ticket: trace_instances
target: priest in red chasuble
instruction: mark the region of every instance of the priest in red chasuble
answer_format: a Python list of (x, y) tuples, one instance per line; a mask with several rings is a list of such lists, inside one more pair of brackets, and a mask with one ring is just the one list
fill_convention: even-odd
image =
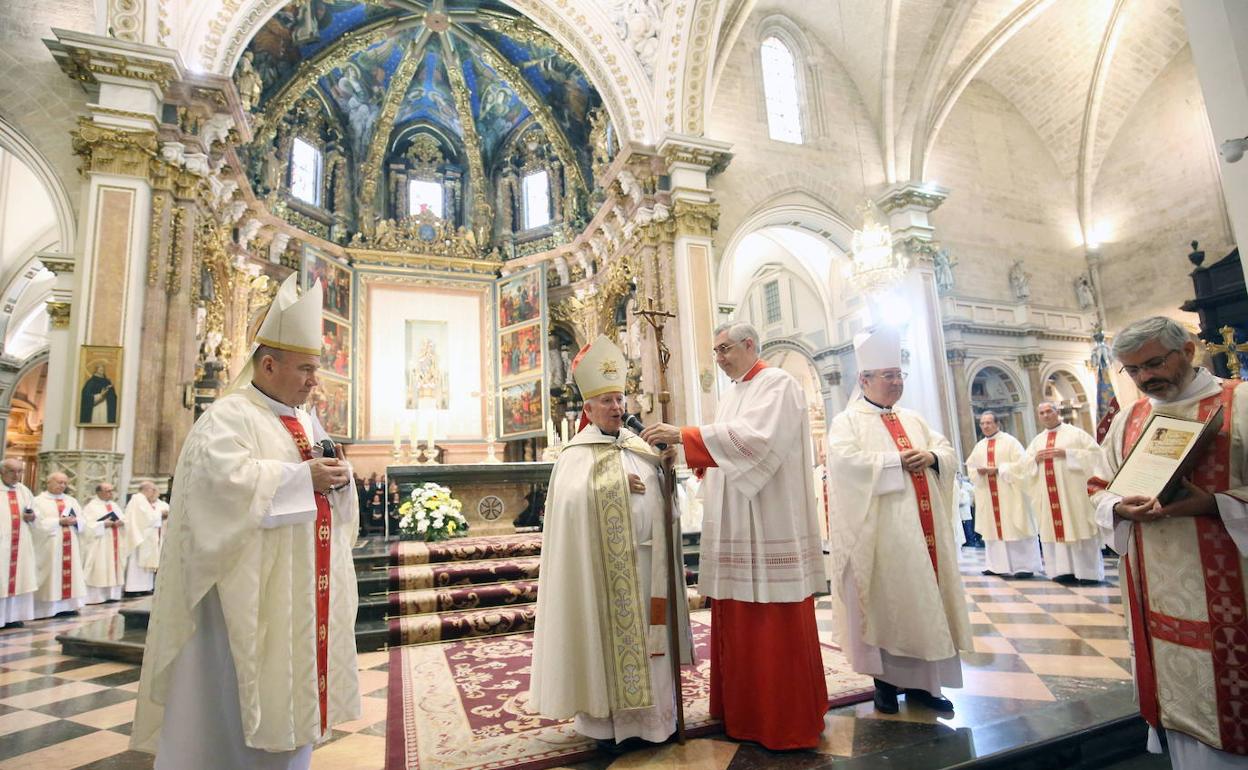
[(330, 737), (332, 725), (358, 719), (360, 707), (354, 624), (358, 599), (352, 552), (358, 525), (358, 504), (349, 464), (339, 458), (316, 456), (325, 433), (318, 420), (302, 408), (316, 382), (320, 358), (322, 293), (319, 282), (300, 297), (293, 274), (280, 288), (259, 329), (251, 360), (228, 390), (192, 427), (179, 458), (144, 657), (131, 743), (137, 749), (156, 752), (155, 768), (309, 768), (313, 745)]
[[(1248, 550), (1248, 391), (1239, 380), (1222, 381), (1194, 363), (1196, 345), (1184, 328), (1170, 318), (1154, 317), (1132, 323), (1114, 336), (1113, 353), (1144, 396), (1116, 416), (1103, 443), (1109, 474), (1089, 482), (1098, 523), (1122, 558), (1121, 583), (1129, 608), (1128, 627), (1133, 644), (1135, 677), (1142, 716), (1150, 725), (1149, 750), (1160, 752), (1157, 731), (1165, 730), (1171, 762), (1175, 770), (1248, 768)], [(1140, 438), (1148, 418), (1154, 413), (1206, 421), (1220, 406), (1224, 410), (1219, 434), (1198, 463), (1180, 498), (1164, 505), (1152, 497), (1115, 495), (1104, 488)]]
[(771, 750), (814, 748), (819, 742), (828, 700), (814, 612), (813, 594), (826, 590), (819, 523), (812, 480), (814, 462), (806, 398), (798, 382), (786, 372), (760, 360), (758, 331), (743, 322), (718, 327), (713, 342), (717, 364), (733, 382), (722, 395), (714, 422), (680, 428), (660, 423), (647, 428), (641, 437), (652, 444), (683, 444), (686, 462), (692, 468), (705, 469), (699, 591), (712, 599), (710, 707), (712, 716), (722, 720), (728, 737), (757, 742)]
[(679, 574), (677, 604), (682, 663), (692, 663), (687, 603), (681, 562), (667, 562), (667, 526), (659, 453), (622, 424), (627, 363), (620, 349), (603, 335), (579, 356), (572, 373), (585, 404), (586, 426), (563, 448), (552, 472), (546, 507), (531, 679), (531, 709), (550, 719), (574, 718), (574, 730), (605, 743), (610, 752), (629, 738), (661, 743), (675, 732), (675, 692), (671, 672), (667, 603), (668, 575)]
[(876, 678), (875, 707), (884, 714), (898, 712), (898, 692), (903, 690), (908, 704), (925, 706), (943, 714), (953, 712), (953, 704), (941, 694), (942, 688), (963, 686), (959, 650), (973, 650), (972, 637), (950, 515), (959, 460), (951, 444), (916, 412), (896, 406), (905, 391), (898, 331), (885, 327), (854, 339), (861, 395), (832, 421), (827, 437), (833, 570), (831, 580), (839, 639), (854, 670)]

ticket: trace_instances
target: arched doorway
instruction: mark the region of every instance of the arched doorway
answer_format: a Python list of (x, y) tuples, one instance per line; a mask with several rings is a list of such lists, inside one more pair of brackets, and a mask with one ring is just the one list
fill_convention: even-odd
[(975, 421), (976, 438), (982, 438), (978, 424), (978, 417), (985, 411), (993, 411), (1002, 430), (1016, 437), (1022, 437), (1024, 429), (1023, 411), (1025, 407), (1022, 388), (1014, 376), (1004, 369), (996, 366), (988, 365), (979, 370), (972, 379), (970, 398)]
[(1078, 378), (1067, 370), (1059, 369), (1049, 373), (1044, 385), (1044, 400), (1052, 402), (1057, 406), (1063, 421), (1091, 433), (1093, 429), (1089, 403), (1084, 387)]
[(5, 457), (20, 459), (24, 462), (23, 483), (33, 488), (38, 477), (37, 458), (43, 434), (43, 422), (47, 388), (48, 363), (46, 357), (24, 373), (13, 388), (5, 439)]

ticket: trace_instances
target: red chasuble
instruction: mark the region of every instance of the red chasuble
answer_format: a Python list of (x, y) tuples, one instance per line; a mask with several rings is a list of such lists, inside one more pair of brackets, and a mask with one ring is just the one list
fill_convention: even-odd
[[(315, 521), (316, 535), (315, 563), (316, 569), (316, 653), (319, 702), (322, 734), (327, 731), (327, 682), (329, 595), (330, 539), (332, 523), (331, 509), (325, 494), (314, 494), (317, 512)], [(293, 438), (302, 458), (306, 461), (312, 459), (311, 446), (301, 425), (295, 416), (281, 416), (280, 419)]]
[[(816, 747), (820, 742), (828, 700), (812, 596), (800, 602), (757, 603), (715, 598), (711, 603), (710, 710), (712, 717), (723, 721), (726, 735), (738, 740), (754, 741), (773, 751)], [(717, 466), (695, 425), (681, 428), (686, 463), (696, 470)], [(748, 381), (768, 365), (761, 358), (741, 380)]]

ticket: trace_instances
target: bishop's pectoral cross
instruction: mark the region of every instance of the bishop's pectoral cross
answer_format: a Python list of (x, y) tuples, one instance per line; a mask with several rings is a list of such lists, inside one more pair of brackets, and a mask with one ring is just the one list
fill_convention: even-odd
[(1204, 342), (1205, 347), (1211, 357), (1221, 354), (1225, 354), (1227, 358), (1227, 366), (1232, 378), (1241, 379), (1241, 364), (1239, 358), (1240, 353), (1248, 352), (1248, 343), (1237, 344), (1235, 340), (1235, 329), (1228, 325), (1218, 330), (1222, 336), (1223, 344), (1216, 344), (1208, 342)]

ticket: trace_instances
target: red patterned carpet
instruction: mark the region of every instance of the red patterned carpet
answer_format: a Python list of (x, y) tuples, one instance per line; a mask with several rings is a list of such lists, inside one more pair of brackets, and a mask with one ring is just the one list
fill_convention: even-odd
[[(390, 650), (386, 770), (499, 770), (504, 767), (531, 770), (579, 761), (594, 755), (593, 742), (574, 733), (570, 723), (542, 719), (527, 712), (532, 635), (525, 633), (492, 638), (477, 638), (433, 645), (398, 647)], [(718, 724), (709, 718), (709, 613), (698, 612), (692, 624), (698, 665), (685, 669), (682, 688), (688, 732), (695, 736), (717, 732)], [(833, 707), (870, 699), (872, 691), (871, 679), (853, 673), (838, 648), (823, 645), (823, 656), (830, 701)]]

